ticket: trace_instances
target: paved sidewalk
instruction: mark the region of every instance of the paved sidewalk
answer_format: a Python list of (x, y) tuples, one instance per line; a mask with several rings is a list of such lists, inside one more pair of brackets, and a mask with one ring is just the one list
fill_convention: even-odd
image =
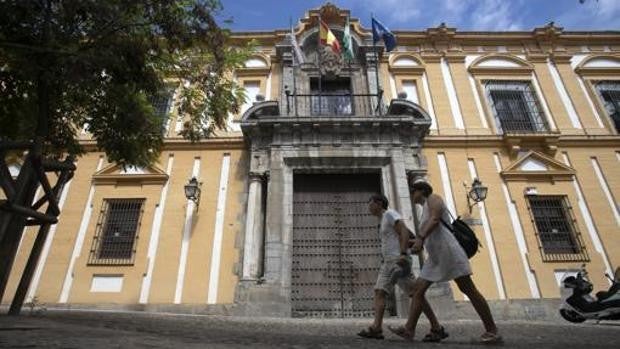
[[(476, 337), (483, 332), (480, 322), (468, 320), (460, 321), (454, 320), (443, 322), (451, 337), (441, 344), (416, 342), (406, 343), (386, 330), (386, 340), (368, 340), (357, 337), (355, 333), (370, 323), (370, 319), (296, 319), (182, 315), (155, 313), (125, 312), (58, 311), (49, 310), (44, 313), (34, 316), (11, 317), (0, 314), (0, 348), (85, 348), (89, 349), (108, 348), (237, 348), (242, 347), (263, 348), (399, 348), (421, 347), (426, 348), (453, 348), (488, 347), (476, 342)], [(620, 323), (576, 324), (527, 321), (505, 321), (498, 324), (505, 339), (504, 348), (620, 348)], [(417, 338), (428, 331), (428, 323), (422, 319)], [(386, 324), (402, 324), (402, 319), (387, 319)]]

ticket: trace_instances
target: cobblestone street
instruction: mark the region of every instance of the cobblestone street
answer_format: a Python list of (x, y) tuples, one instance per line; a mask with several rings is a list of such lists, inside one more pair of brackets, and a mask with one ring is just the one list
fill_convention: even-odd
[[(0, 316), (0, 347), (5, 348), (233, 348), (241, 347), (268, 348), (409, 348), (413, 346), (431, 348), (453, 348), (486, 347), (476, 342), (476, 338), (482, 331), (480, 322), (468, 320), (443, 322), (451, 336), (441, 344), (423, 343), (419, 341), (408, 344), (386, 330), (386, 340), (367, 340), (356, 337), (355, 333), (371, 322), (367, 319), (302, 319), (250, 318), (215, 316), (203, 316), (117, 312), (48, 311), (40, 315), (15, 317)], [(577, 325), (558, 322), (508, 321), (498, 323), (505, 341), (503, 348), (620, 348), (620, 323), (589, 323)], [(423, 320), (418, 331), (418, 339), (428, 330), (428, 323)], [(386, 324), (401, 324), (401, 319), (387, 319)]]

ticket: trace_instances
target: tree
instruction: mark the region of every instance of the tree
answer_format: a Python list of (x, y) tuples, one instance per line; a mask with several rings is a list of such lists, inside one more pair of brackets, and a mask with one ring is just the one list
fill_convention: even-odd
[[(74, 172), (73, 158), (84, 153), (77, 136), (84, 126), (93, 136), (99, 149), (105, 152), (109, 160), (124, 165), (148, 166), (158, 158), (163, 145), (162, 126), (164, 121), (155, 111), (149, 100), (172, 82), (179, 91), (179, 114), (190, 116), (182, 135), (194, 141), (212, 135), (215, 130), (225, 128), (229, 112), (237, 112), (245, 97), (242, 89), (235, 84), (231, 72), (246, 60), (248, 47), (234, 47), (229, 40), (229, 31), (218, 26), (216, 19), (222, 8), (219, 0), (143, 0), (131, 1), (109, 0), (14, 0), (0, 2), (0, 179), (6, 200), (0, 201), (0, 301), (3, 294), (21, 234), (25, 225), (41, 225), (39, 236), (45, 235), (45, 226), (56, 223), (58, 214), (57, 195)], [(29, 151), (16, 182), (11, 178), (7, 166), (6, 157), (25, 151)], [(32, 204), (36, 189), (41, 183), (46, 196), (36, 204)], [(59, 179), (53, 188), (48, 180), (46, 172), (56, 172)], [(36, 212), (47, 203), (47, 213)], [(33, 247), (34, 261), (39, 258)]]

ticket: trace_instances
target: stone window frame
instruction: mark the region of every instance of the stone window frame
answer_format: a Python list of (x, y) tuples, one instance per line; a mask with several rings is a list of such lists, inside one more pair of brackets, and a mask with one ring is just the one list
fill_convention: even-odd
[[(102, 203), (93, 238), (87, 264), (89, 265), (118, 266), (130, 266), (134, 265), (140, 230), (146, 202), (146, 198), (105, 198)], [(108, 243), (110, 232), (111, 216), (117, 218), (119, 214), (126, 222), (128, 217), (135, 222), (135, 226), (130, 234), (131, 238), (123, 242), (123, 248), (115, 249), (120, 246), (109, 246), (116, 244), (113, 242)], [(114, 214), (112, 204), (120, 203), (126, 205), (139, 205), (136, 210), (128, 210)], [(102, 256), (102, 251), (106, 250), (113, 254), (118, 252), (119, 256)], [(132, 243), (128, 250), (127, 243)], [(129, 256), (123, 254), (129, 252)]]
[[(548, 113), (544, 106), (549, 104), (544, 97), (544, 93), (537, 88), (532, 78), (534, 71), (533, 65), (529, 62), (519, 57), (508, 54), (486, 54), (475, 59), (469, 66), (468, 71), (474, 80), (476, 91), (481, 102), (484, 115), (488, 123), (492, 128), (494, 133), (498, 135), (503, 135), (501, 128), (497, 124), (494, 112), (491, 105), (492, 101), (489, 100), (486, 92), (485, 84), (488, 80), (498, 82), (505, 81), (528, 82), (532, 88), (532, 91), (540, 106), (540, 111), (546, 124), (548, 125), (548, 133), (553, 133), (557, 132), (557, 127), (555, 121), (551, 122), (553, 116)], [(514, 63), (519, 66), (480, 66), (482, 62), (493, 59), (502, 60)]]
[[(567, 195), (559, 195), (555, 194), (547, 195), (543, 194), (529, 195), (525, 194), (525, 200), (531, 221), (543, 262), (589, 262), (590, 260), (585, 244), (577, 225), (577, 221)], [(546, 201), (556, 200), (556, 210), (560, 205), (565, 222), (565, 226), (570, 231), (564, 232), (572, 242), (573, 252), (554, 251), (548, 246), (544, 246), (551, 241), (545, 240), (544, 234), (550, 235), (546, 232), (541, 232), (540, 227), (546, 224), (552, 224), (551, 221), (542, 219), (535, 214), (532, 202), (535, 201)], [(550, 228), (553, 230), (558, 230), (555, 228)]]
[(620, 134), (620, 130), (617, 130), (605, 106), (605, 103), (598, 90), (597, 85), (602, 82), (616, 82), (620, 84), (620, 67), (589, 67), (587, 64), (594, 60), (605, 59), (620, 62), (620, 55), (606, 54), (594, 54), (586, 57), (581, 62), (574, 70), (577, 75), (581, 78), (585, 86), (587, 95), (593, 103), (597, 112), (601, 117), (601, 121), (605, 128), (609, 129), (612, 134)]

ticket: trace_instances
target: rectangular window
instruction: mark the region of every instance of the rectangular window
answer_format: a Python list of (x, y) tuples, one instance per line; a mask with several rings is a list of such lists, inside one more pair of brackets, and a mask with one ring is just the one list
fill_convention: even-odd
[(241, 109), (241, 115), (250, 108), (256, 100), (256, 96), (260, 94), (260, 81), (245, 81), (243, 84), (246, 94), (246, 99)]
[(413, 102), (417, 104), (419, 104), (416, 82), (411, 80), (405, 80), (403, 81), (402, 82), (402, 87), (403, 91), (407, 94), (407, 100)]
[(603, 102), (605, 108), (617, 132), (620, 132), (620, 81), (602, 81), (596, 84), (596, 88)]
[(106, 199), (103, 203), (100, 213), (92, 245), (88, 264), (95, 265), (132, 265), (134, 260), (139, 228), (143, 210), (144, 199)]
[(166, 134), (168, 129), (169, 119), (169, 115), (172, 103), (173, 95), (172, 91), (164, 90), (157, 94), (149, 97), (149, 101), (153, 107), (155, 111), (155, 115), (162, 120), (162, 134)]
[(530, 83), (523, 81), (488, 81), (485, 85), (488, 100), (495, 117), (497, 126), (499, 131), (505, 133), (533, 133), (546, 132), (550, 129), (547, 124), (539, 102)]
[(350, 115), (353, 113), (352, 106), (352, 94), (350, 78), (340, 78), (333, 80), (322, 79), (319, 84), (319, 78), (311, 78), (311, 91), (312, 95), (311, 106), (312, 115)]
[(583, 243), (574, 223), (575, 221), (566, 196), (550, 195), (532, 195), (527, 197), (531, 215), (537, 234), (542, 256), (544, 261), (552, 262), (557, 261), (588, 261), (589, 259)]

